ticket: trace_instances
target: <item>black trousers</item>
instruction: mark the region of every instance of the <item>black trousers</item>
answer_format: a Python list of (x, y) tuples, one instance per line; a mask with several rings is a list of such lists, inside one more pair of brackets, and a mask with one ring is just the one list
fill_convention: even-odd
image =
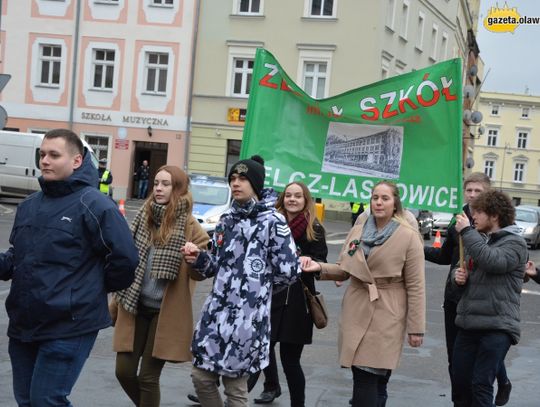
[[(450, 301), (445, 301), (443, 306), (444, 310), (445, 324), (445, 331), (448, 362), (448, 368), (451, 381), (451, 385), (452, 401), (456, 402), (455, 386), (453, 378), (453, 352), (459, 328), (456, 326), (455, 321), (457, 314), (457, 303)], [(508, 382), (507, 372), (505, 366), (504, 357), (499, 366), (496, 378), (497, 380), (498, 386), (505, 384)]]
[[(290, 394), (291, 407), (305, 407), (305, 377), (300, 362), (302, 352), (305, 345), (280, 342), (280, 357), (283, 370), (285, 374)], [(263, 370), (265, 378), (264, 387), (264, 391), (272, 391), (281, 390), (279, 380), (275, 349), (276, 342), (271, 342), (270, 351), (270, 364)], [(257, 382), (258, 374), (250, 376), (248, 383), (248, 390), (251, 390)]]
[(387, 385), (391, 374), (391, 370), (384, 376), (371, 373), (355, 367), (352, 367), (353, 379), (353, 396), (352, 403), (353, 407), (385, 407), (388, 396), (387, 393)]

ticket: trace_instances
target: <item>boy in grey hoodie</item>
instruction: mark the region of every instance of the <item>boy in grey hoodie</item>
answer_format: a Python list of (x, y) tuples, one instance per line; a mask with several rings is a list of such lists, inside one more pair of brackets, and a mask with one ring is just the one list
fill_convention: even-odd
[[(490, 190), (479, 195), (470, 205), (476, 229), (472, 228), (465, 214), (457, 215), (455, 228), (462, 237), (466, 253), (465, 264), (454, 271), (454, 282), (465, 289), (457, 308), (456, 324), (459, 329), (453, 352), (453, 383), (455, 387), (455, 407), (475, 406), (493, 407), (493, 384), (498, 370), (510, 346), (518, 343), (520, 336), (520, 296), (528, 254), (526, 242), (519, 234), (519, 228), (514, 225), (515, 210), (508, 195), (500, 191)], [(487, 241), (481, 233), (487, 234)]]

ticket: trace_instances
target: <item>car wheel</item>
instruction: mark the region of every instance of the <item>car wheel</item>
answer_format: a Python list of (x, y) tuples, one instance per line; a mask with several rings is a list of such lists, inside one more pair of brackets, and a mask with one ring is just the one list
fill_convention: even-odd
[(431, 238), (431, 232), (428, 232), (423, 235), (424, 240), (430, 240)]

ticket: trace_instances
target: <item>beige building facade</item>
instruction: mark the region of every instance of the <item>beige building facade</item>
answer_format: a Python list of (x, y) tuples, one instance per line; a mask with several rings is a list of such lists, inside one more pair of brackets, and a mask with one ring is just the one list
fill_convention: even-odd
[(443, 1), (409, 0), (356, 1), (350, 0), (302, 0), (291, 2), (284, 0), (224, 0), (222, 1), (201, 1), (196, 53), (191, 136), (189, 146), (189, 172), (225, 175), (239, 155), (254, 57), (257, 47), (263, 47), (272, 52), (287, 73), (313, 98), (326, 98), (388, 77), (405, 73), (456, 57), (462, 57), (466, 62), (470, 48), (468, 33), (475, 27), (479, 1), (447, 0)]
[(59, 127), (70, 128), (91, 144), (99, 157), (107, 159), (113, 175), (113, 198), (118, 199), (131, 196), (137, 187), (132, 174), (144, 160), (149, 160), (152, 176), (163, 163), (184, 167), (190, 107), (194, 31), (198, 2), (194, 0), (73, 0), (56, 1), (36, 0), (4, 0), (2, 4), (1, 73), (11, 74), (12, 78), (1, 94), (2, 105), (8, 112), (7, 128), (23, 132), (42, 132)]
[(482, 125), (475, 131), (474, 166), (473, 170), (483, 172), (489, 176), (494, 187), (508, 193), (516, 205), (525, 204), (540, 206), (540, 139), (537, 135), (540, 131), (540, 96), (487, 92), (481, 92), (479, 106), (484, 118)]

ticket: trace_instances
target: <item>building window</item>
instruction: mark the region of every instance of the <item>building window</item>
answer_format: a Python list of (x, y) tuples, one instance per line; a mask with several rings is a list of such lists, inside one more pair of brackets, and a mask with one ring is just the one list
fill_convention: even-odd
[(491, 115), (493, 116), (497, 116), (499, 115), (499, 111), (500, 107), (499, 105), (492, 105), (491, 110)]
[(425, 15), (421, 12), (420, 12), (418, 17), (417, 28), (416, 41), (416, 45), (415, 45), (417, 49), (422, 50), (423, 48), (424, 29), (425, 23)]
[(442, 35), (441, 48), (441, 58), (442, 60), (446, 60), (447, 56), (448, 40), (448, 34), (445, 32), (444, 31)]
[(497, 146), (498, 130), (496, 129), (490, 129), (488, 130), (487, 141), (487, 146)]
[(394, 29), (395, 8), (396, 3), (395, 0), (388, 0), (387, 3), (386, 24), (386, 26), (392, 30)]
[(152, 0), (152, 4), (155, 5), (162, 5), (160, 6), (167, 5), (172, 5), (174, 4), (174, 0)]
[(403, 39), (407, 39), (408, 26), (409, 18), (409, 2), (406, 0), (404, 0), (402, 7), (401, 18), (401, 24), (400, 35)]
[(522, 109), (521, 118), (529, 119), (527, 118), (529, 118), (530, 108), (528, 107), (523, 107)]
[(432, 29), (431, 39), (432, 41), (432, 45), (430, 57), (435, 61), (437, 60), (437, 52), (438, 32), (438, 26), (437, 24), (433, 24)]
[(236, 0), (236, 13), (239, 14), (254, 14), (258, 15), (261, 14), (261, 0)]
[(381, 65), (381, 78), (384, 79), (388, 78), (390, 75), (390, 69), (391, 59), (388, 58), (384, 56), (382, 56)]
[(102, 89), (113, 89), (113, 84), (114, 70), (115, 54), (115, 50), (95, 49), (93, 51), (93, 61), (92, 61), (94, 70), (93, 79), (93, 88)]
[(166, 94), (169, 57), (168, 53), (147, 52), (145, 62), (146, 80), (145, 91), (153, 93), (162, 94)]
[(311, 0), (310, 9), (309, 15), (313, 17), (330, 17), (335, 16), (334, 9), (334, 0)]
[(304, 62), (303, 79), (303, 88), (305, 92), (313, 98), (320, 99), (325, 97), (325, 91), (327, 76), (327, 62)]
[(518, 132), (517, 147), (517, 148), (521, 149), (525, 149), (527, 148), (527, 144), (528, 134), (527, 132)]
[(514, 163), (514, 168), (513, 181), (515, 182), (522, 183), (524, 178), (525, 164), (526, 163)]
[(227, 151), (226, 170), (225, 175), (229, 173), (232, 167), (239, 159), (240, 152), (241, 148), (241, 140), (233, 140), (229, 139), (227, 142)]
[(109, 138), (104, 136), (92, 136), (86, 135), (84, 137), (87, 143), (91, 146), (95, 153), (98, 160), (104, 159), (108, 160), (108, 154)]
[(521, 205), (521, 197), (512, 197), (512, 203), (514, 207), (517, 206)]
[(62, 53), (61, 46), (53, 45), (40, 45), (40, 84), (45, 85), (50, 85), (55, 86), (60, 84), (61, 59)]
[(250, 87), (252, 78), (254, 59), (234, 58), (233, 61), (233, 85), (232, 94), (236, 96), (241, 96), (245, 97), (249, 95)]
[(493, 179), (494, 169), (494, 164), (495, 164), (493, 160), (486, 160), (484, 164), (484, 174), (488, 176), (491, 179)]

